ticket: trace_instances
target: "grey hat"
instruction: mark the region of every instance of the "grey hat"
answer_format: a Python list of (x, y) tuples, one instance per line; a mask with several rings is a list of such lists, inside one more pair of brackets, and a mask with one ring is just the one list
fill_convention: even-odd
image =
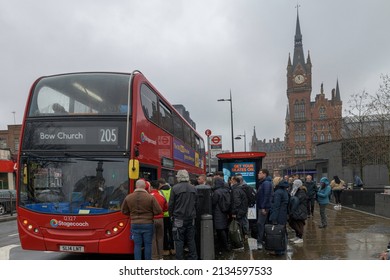
[(178, 182), (188, 182), (189, 180), (189, 176), (188, 171), (183, 169), (184, 170), (178, 170), (176, 177)]

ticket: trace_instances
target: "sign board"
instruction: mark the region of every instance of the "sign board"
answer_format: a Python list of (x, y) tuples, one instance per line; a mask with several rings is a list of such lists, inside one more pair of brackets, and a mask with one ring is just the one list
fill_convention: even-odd
[(216, 155), (220, 153), (222, 153), (222, 149), (215, 149), (211, 150), (211, 154), (210, 152), (211, 158), (216, 158)]
[(210, 149), (220, 149), (221, 151), (222, 147), (222, 136), (220, 135), (214, 135), (210, 136)]
[(209, 137), (212, 133), (210, 129), (206, 129), (205, 134), (205, 135)]

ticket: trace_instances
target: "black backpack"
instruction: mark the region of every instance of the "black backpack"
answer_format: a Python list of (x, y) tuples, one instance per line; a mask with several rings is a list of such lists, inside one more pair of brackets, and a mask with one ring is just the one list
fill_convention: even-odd
[(242, 184), (242, 189), (243, 189), (247, 197), (248, 201), (248, 207), (253, 207), (256, 203), (256, 192), (255, 188), (251, 187), (246, 184), (244, 184), (243, 186)]
[(231, 212), (231, 205), (232, 207), (231, 198), (231, 194), (230, 190), (226, 188), (227, 189), (222, 189), (221, 193), (220, 191), (221, 197), (218, 203), (220, 208), (222, 212), (227, 214)]

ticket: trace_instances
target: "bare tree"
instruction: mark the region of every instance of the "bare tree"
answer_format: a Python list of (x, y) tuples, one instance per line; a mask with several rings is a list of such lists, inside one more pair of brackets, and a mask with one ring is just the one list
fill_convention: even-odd
[(365, 91), (351, 95), (351, 99), (348, 101), (349, 107), (346, 111), (348, 117), (344, 118), (342, 134), (343, 141), (342, 143), (343, 165), (349, 165), (353, 166), (359, 170), (359, 173), (363, 180), (363, 169), (366, 164), (368, 164), (368, 160), (367, 155), (368, 155), (367, 146), (369, 139), (366, 137), (369, 130), (367, 124), (370, 118), (371, 105), (371, 100), (370, 95)]
[(379, 163), (386, 165), (388, 171), (389, 177), (389, 183), (390, 181), (390, 76), (381, 74), (382, 81), (378, 90), (376, 94), (371, 97), (370, 109), (375, 117), (375, 123), (372, 127), (370, 131), (370, 137), (377, 140), (375, 144), (375, 148), (373, 152), (378, 160)]

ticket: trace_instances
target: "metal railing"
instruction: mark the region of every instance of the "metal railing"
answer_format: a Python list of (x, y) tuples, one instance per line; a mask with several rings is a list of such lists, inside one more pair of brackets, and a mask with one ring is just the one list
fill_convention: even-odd
[(16, 210), (16, 192), (13, 190), (0, 190), (0, 215), (3, 215), (8, 213), (12, 216), (13, 214)]

